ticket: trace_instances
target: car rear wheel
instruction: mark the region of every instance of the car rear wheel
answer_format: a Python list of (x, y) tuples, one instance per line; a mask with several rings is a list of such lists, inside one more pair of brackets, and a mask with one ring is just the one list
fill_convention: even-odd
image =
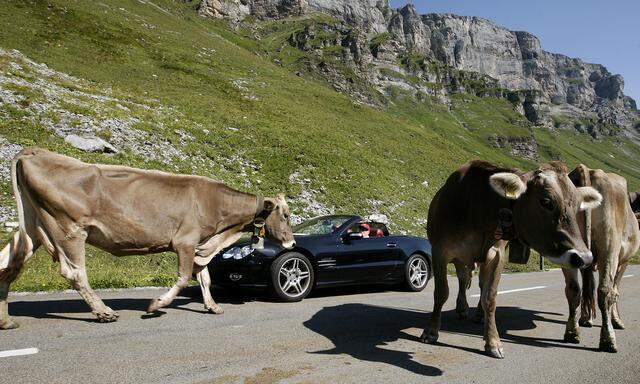
[(413, 254), (407, 261), (405, 265), (405, 287), (409, 290), (415, 292), (420, 292), (426, 287), (429, 277), (429, 265), (425, 257), (419, 254)]
[(296, 252), (291, 252), (283, 255), (274, 261), (271, 267), (271, 281), (272, 289), (276, 297), (281, 300), (287, 302), (293, 302), (302, 300), (309, 294), (313, 286), (314, 278), (314, 273), (312, 265), (308, 258), (301, 254)]

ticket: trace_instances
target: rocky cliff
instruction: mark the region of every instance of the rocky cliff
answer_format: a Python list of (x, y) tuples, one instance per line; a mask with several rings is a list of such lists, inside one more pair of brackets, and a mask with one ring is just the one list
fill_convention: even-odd
[[(610, 73), (604, 66), (542, 50), (539, 39), (527, 32), (508, 30), (486, 19), (445, 14), (420, 15), (412, 5), (393, 10), (385, 0), (203, 0), (198, 8), (201, 15), (229, 19), (260, 32), (260, 20), (277, 19), (324, 14), (331, 16), (334, 20), (306, 24), (304, 29), (291, 35), (286, 43), (313, 54), (320, 59), (308, 64), (322, 74), (337, 88), (368, 104), (379, 102), (364, 89), (369, 85), (386, 97), (398, 89), (417, 95), (431, 95), (445, 102), (451, 93), (459, 92), (508, 97), (521, 113), (534, 123), (558, 128), (569, 127), (588, 132), (594, 136), (616, 134), (634, 135), (638, 133), (640, 119), (634, 100), (623, 94), (624, 82), (622, 76)], [(328, 55), (336, 56), (362, 81), (355, 81), (324, 57)], [(331, 45), (342, 49), (327, 50)]]

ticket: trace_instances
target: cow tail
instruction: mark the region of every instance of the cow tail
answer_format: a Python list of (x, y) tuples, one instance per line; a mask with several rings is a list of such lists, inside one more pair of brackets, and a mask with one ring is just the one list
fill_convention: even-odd
[(594, 267), (592, 266), (587, 269), (582, 271), (582, 298), (581, 303), (582, 309), (582, 313), (588, 315), (588, 319), (596, 319), (596, 290), (594, 274)]
[(20, 160), (20, 153), (12, 160), (11, 171), (11, 177), (13, 189), (14, 196), (16, 203), (18, 213), (19, 223), (19, 230), (21, 235), (26, 235), (26, 231), (24, 209), (23, 205), (22, 196), (18, 182), (18, 168)]
[[(11, 177), (13, 188), (14, 196), (16, 203), (19, 222), (19, 229), (13, 236), (8, 244), (0, 252), (0, 280), (8, 279), (13, 280), (21, 268), (23, 259), (33, 251), (33, 243), (27, 232), (26, 225), (23, 201), (18, 178), (18, 168), (20, 165), (20, 153), (12, 160), (11, 171)], [(21, 260), (16, 264), (17, 259)]]

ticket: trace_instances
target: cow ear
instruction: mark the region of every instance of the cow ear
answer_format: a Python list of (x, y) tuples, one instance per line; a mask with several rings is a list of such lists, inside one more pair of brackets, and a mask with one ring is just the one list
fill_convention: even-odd
[(591, 187), (581, 187), (577, 188), (580, 198), (580, 210), (585, 210), (592, 209), (597, 207), (601, 204), (602, 200), (602, 195), (595, 189)]
[(495, 174), (490, 177), (489, 182), (492, 188), (499, 194), (508, 199), (516, 200), (527, 190), (527, 186), (519, 176), (513, 173), (505, 172), (501, 172)]
[(264, 202), (263, 208), (267, 211), (272, 211), (275, 209), (276, 205), (272, 200), (269, 200), (265, 199)]
[(638, 197), (638, 192), (630, 192), (629, 195), (629, 199), (631, 204), (633, 204)]

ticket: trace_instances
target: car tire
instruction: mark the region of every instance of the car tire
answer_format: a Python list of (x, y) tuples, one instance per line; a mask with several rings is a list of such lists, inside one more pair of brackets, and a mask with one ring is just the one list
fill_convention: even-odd
[(274, 295), (278, 300), (286, 302), (295, 302), (303, 300), (309, 294), (313, 287), (315, 277), (312, 263), (307, 257), (302, 254), (295, 252), (288, 252), (277, 258), (272, 264), (270, 270), (272, 291)]
[(408, 291), (417, 292), (424, 290), (427, 285), (430, 275), (430, 267), (429, 263), (423, 255), (419, 254), (413, 254), (407, 261), (404, 266), (405, 272), (404, 286)]

